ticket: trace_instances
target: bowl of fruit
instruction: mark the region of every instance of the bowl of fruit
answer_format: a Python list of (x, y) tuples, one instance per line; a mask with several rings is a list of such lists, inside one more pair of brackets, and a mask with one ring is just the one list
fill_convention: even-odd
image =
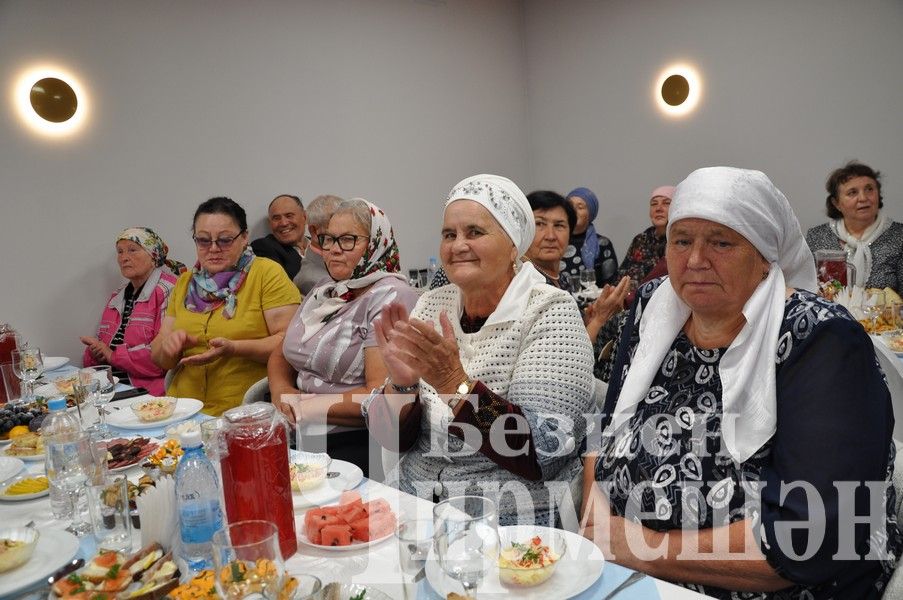
[(36, 402), (26, 404), (5, 404), (0, 409), (0, 440), (9, 440), (24, 434), (38, 431), (46, 413), (46, 408)]

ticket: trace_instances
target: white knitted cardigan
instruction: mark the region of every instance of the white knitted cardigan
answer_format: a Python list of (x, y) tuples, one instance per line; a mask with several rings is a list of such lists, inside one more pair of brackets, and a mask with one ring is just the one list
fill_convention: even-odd
[[(416, 444), (401, 460), (398, 485), (403, 491), (431, 499), (436, 492), (442, 499), (467, 492), (493, 496), (498, 489), (500, 524), (529, 523), (534, 516), (537, 523), (548, 523), (550, 504), (560, 504), (563, 490), (580, 467), (578, 452), (585, 435), (585, 414), (591, 411), (594, 381), (592, 347), (577, 306), (569, 294), (544, 283), (532, 288), (525, 310), (519, 318), (485, 326), (474, 334), (464, 334), (459, 323), (462, 312), (459, 287), (450, 285), (425, 293), (415, 306), (412, 316), (438, 324), (441, 311), (447, 312), (454, 327), (463, 367), (471, 379), (478, 380), (501, 397), (520, 407), (529, 423), (543, 476), (543, 481), (529, 481), (501, 468), (476, 450), (465, 456), (451, 456), (471, 451), (459, 438), (446, 434), (451, 411), (430, 386), (421, 382), (421, 400), (424, 404), (421, 434)], [(546, 482), (563, 481), (559, 486), (546, 486)], [(550, 499), (549, 487), (557, 490)]]

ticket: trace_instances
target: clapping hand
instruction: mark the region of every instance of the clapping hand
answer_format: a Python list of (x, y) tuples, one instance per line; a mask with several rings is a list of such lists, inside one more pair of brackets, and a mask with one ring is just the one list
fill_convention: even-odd
[(103, 363), (109, 364), (112, 356), (112, 351), (110, 347), (102, 342), (98, 338), (91, 336), (83, 336), (79, 338), (81, 342), (88, 347), (89, 352), (94, 360)]
[[(234, 342), (224, 337), (217, 337), (209, 340), (207, 350), (199, 354), (183, 358), (179, 362), (180, 365), (191, 365), (196, 366), (208, 364), (223, 357), (227, 357), (234, 354)], [(190, 339), (193, 339), (196, 344), (196, 337), (192, 336), (186, 336)]]
[(627, 276), (623, 276), (615, 287), (608, 284), (604, 286), (598, 298), (591, 304), (585, 308), (584, 313), (587, 324), (594, 323), (601, 327), (611, 316), (624, 309), (624, 302), (630, 291), (630, 285), (631, 279)]
[(467, 377), (460, 362), (459, 350), (451, 321), (445, 312), (440, 314), (441, 334), (436, 331), (432, 323), (409, 317), (406, 307), (394, 302), (384, 309), (376, 325), (376, 336), (382, 357), (393, 384), (400, 386), (414, 385), (421, 378), (440, 393), (453, 393), (456, 386)]

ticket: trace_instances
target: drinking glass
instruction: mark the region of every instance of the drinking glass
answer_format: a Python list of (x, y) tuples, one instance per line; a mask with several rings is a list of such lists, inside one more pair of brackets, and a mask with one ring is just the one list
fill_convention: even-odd
[(24, 391), (22, 395), (22, 401), (27, 403), (35, 401), (34, 390), (34, 382), (43, 374), (44, 368), (42, 355), (39, 348), (25, 348), (11, 351), (11, 363), (15, 374), (24, 383)]
[(65, 493), (70, 503), (73, 522), (65, 529), (77, 536), (84, 535), (92, 530), (91, 524), (84, 521), (78, 508), (78, 500), (81, 492), (95, 471), (91, 436), (87, 433), (82, 432), (67, 440), (51, 441), (46, 444), (46, 461), (45, 465), (48, 479)]
[(81, 370), (80, 375), (82, 380), (87, 382), (96, 381), (98, 386), (97, 392), (92, 395), (93, 403), (99, 415), (99, 422), (89, 429), (102, 437), (110, 437), (110, 430), (105, 421), (105, 417), (107, 413), (104, 407), (107, 403), (111, 401), (115, 393), (115, 381), (112, 374), (112, 367), (107, 365), (84, 368)]
[(870, 333), (877, 333), (877, 319), (884, 313), (885, 307), (885, 295), (883, 290), (871, 290), (867, 289), (863, 291), (861, 309), (866, 319), (868, 319), (870, 324)]
[(891, 303), (891, 323), (897, 331), (903, 330), (903, 302), (895, 302), (897, 301)]
[(594, 269), (587, 269), (580, 272), (580, 282), (582, 287), (587, 291), (592, 291), (597, 289), (595, 273)]
[[(72, 383), (72, 390), (71, 394), (77, 411), (80, 422), (84, 425), (84, 416), (82, 412), (82, 406), (88, 403), (95, 405), (100, 389), (100, 381), (91, 376), (82, 369), (75, 373), (74, 379)], [(96, 425), (92, 425), (84, 430), (95, 435), (99, 433)]]
[(125, 552), (131, 551), (132, 539), (127, 482), (126, 476), (119, 476), (109, 476), (99, 483), (87, 486), (88, 508), (98, 549)]
[(302, 574), (288, 572), (289, 575), (297, 580), (297, 587), (289, 598), (292, 600), (313, 600), (321, 598), (320, 592), (322, 589), (322, 582), (318, 577), (306, 573)]
[(278, 529), (272, 522), (260, 520), (246, 520), (233, 523), (216, 532), (212, 537), (213, 560), (215, 571), (214, 583), (220, 596), (227, 600), (236, 600), (246, 598), (258, 598), (277, 599), (282, 586), (284, 573), (284, 563), (279, 547)]
[(476, 598), (478, 586), (486, 574), (494, 572), (497, 567), (499, 549), (498, 516), (496, 504), (490, 499), (479, 496), (459, 496), (450, 498), (434, 507), (433, 512), (435, 533), (434, 546), (441, 568), (450, 577), (461, 582), (466, 595)]
[(416, 584), (424, 571), (427, 558), (434, 539), (434, 525), (431, 519), (411, 519), (401, 521), (395, 532), (399, 550), (400, 567), (403, 574), (410, 576), (414, 587), (413, 594), (409, 594), (408, 581), (403, 581), (406, 598), (416, 598)]

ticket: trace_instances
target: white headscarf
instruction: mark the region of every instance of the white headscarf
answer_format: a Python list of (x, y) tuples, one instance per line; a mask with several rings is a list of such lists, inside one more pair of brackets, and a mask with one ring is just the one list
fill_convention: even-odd
[(489, 174), (481, 174), (464, 179), (453, 187), (448, 195), (445, 207), (457, 200), (471, 200), (477, 202), (486, 208), (498, 222), (517, 248), (519, 256), (525, 254), (533, 242), (535, 235), (535, 224), (532, 210), (526, 197), (517, 185), (507, 178)]
[[(728, 227), (744, 236), (771, 265), (767, 276), (758, 286), (742, 310), (747, 322), (721, 358), (719, 369), (722, 386), (722, 435), (728, 452), (739, 464), (749, 459), (776, 431), (776, 388), (775, 361), (787, 287), (816, 290), (816, 273), (812, 254), (804, 239), (799, 223), (786, 198), (762, 172), (726, 167), (712, 167), (696, 170), (678, 185), (669, 212), (668, 236), (673, 224), (687, 218), (705, 219)], [(615, 431), (632, 417), (638, 404), (646, 397), (651, 383), (675, 339), (691, 314), (691, 310), (677, 295), (667, 279), (658, 288), (648, 302), (639, 322), (640, 339), (619, 397), (610, 428)]]
[(496, 308), (486, 321), (486, 326), (517, 319), (525, 310), (532, 288), (536, 285), (544, 283), (545, 279), (531, 263), (523, 263), (520, 258), (531, 246), (535, 236), (535, 223), (531, 206), (520, 188), (510, 180), (502, 176), (487, 174), (480, 174), (465, 179), (454, 185), (448, 195), (445, 207), (459, 200), (471, 200), (477, 202), (488, 210), (506, 233), (518, 250), (518, 257), (515, 261), (515, 275)]

